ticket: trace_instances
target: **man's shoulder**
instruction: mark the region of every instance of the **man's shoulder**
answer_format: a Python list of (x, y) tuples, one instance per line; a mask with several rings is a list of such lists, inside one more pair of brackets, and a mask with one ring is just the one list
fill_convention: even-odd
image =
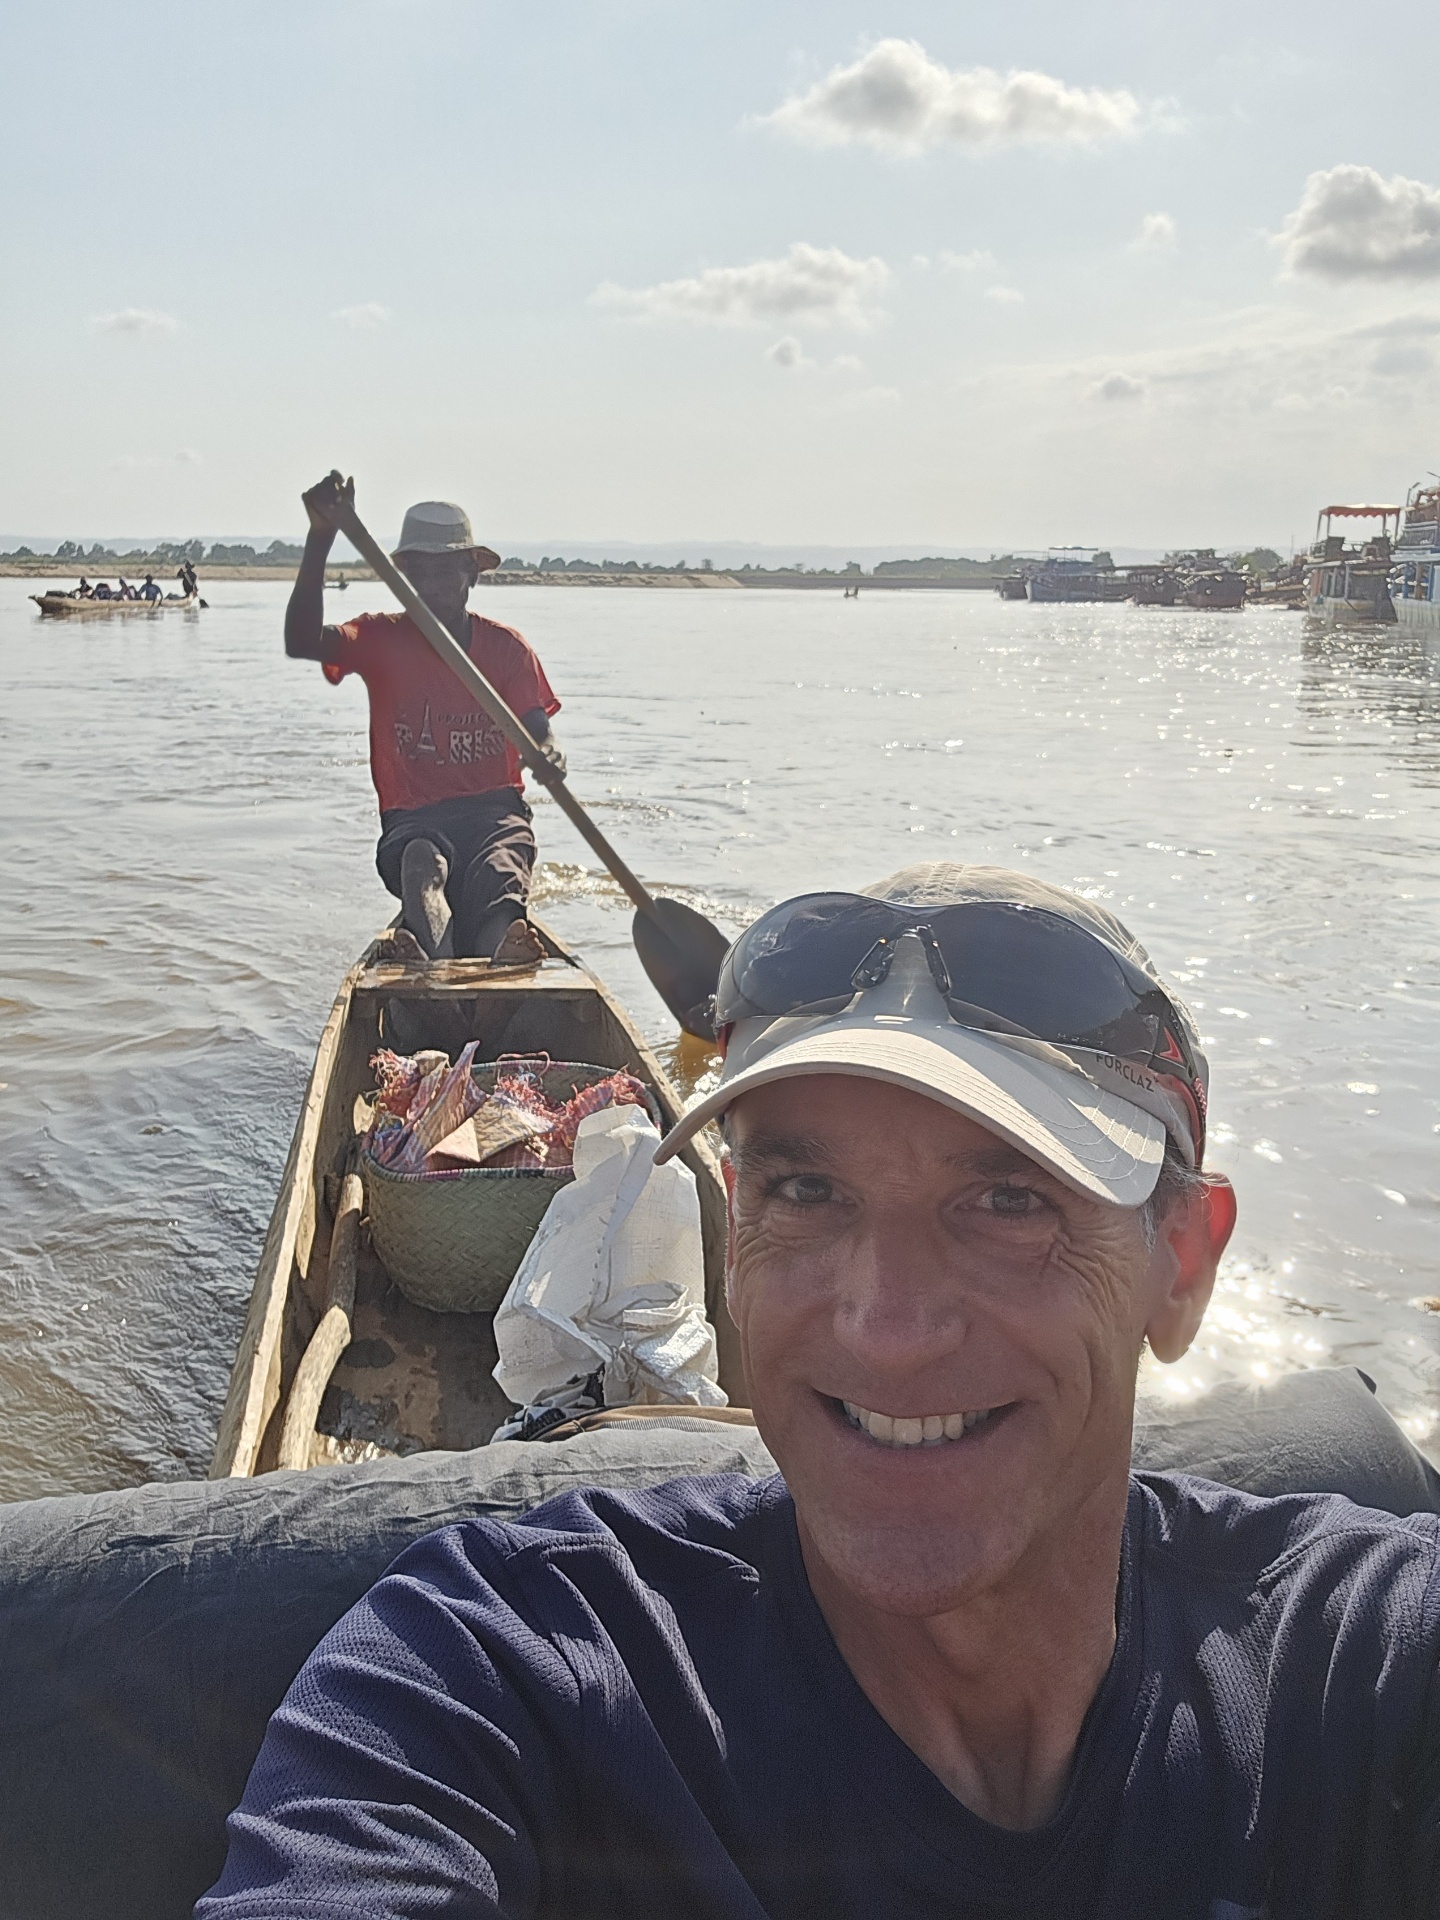
[(676, 1613), (690, 1617), (702, 1634), (717, 1634), (760, 1586), (767, 1528), (790, 1497), (777, 1477), (761, 1482), (739, 1472), (679, 1479), (641, 1490), (581, 1487), (552, 1498), (516, 1519), (476, 1517), (454, 1521), (417, 1540), (398, 1557), (358, 1611), (385, 1619), (406, 1641), (429, 1632), (424, 1623), (447, 1614), (484, 1642), (509, 1645), (547, 1670), (551, 1662), (542, 1649), (592, 1635), (598, 1621), (608, 1636), (650, 1635)]
[(337, 631), (352, 639), (366, 637), (395, 636), (413, 629), (408, 614), (394, 611), (386, 612), (374, 611), (359, 613), (336, 627)]
[(1318, 1547), (1342, 1538), (1391, 1542), (1402, 1552), (1433, 1556), (1440, 1533), (1440, 1514), (1426, 1511), (1403, 1516), (1363, 1506), (1338, 1493), (1310, 1492), (1261, 1496), (1181, 1471), (1136, 1471), (1131, 1484), (1143, 1506), (1150, 1540), (1178, 1552), (1203, 1543), (1209, 1552), (1218, 1537), (1230, 1537), (1248, 1554), (1272, 1546), (1282, 1551)]
[(562, 1560), (600, 1552), (640, 1562), (719, 1555), (746, 1562), (760, 1552), (759, 1537), (774, 1509), (788, 1505), (789, 1495), (778, 1475), (759, 1480), (739, 1471), (708, 1475), (687, 1475), (644, 1488), (577, 1487), (555, 1495), (520, 1516), (502, 1522), (481, 1518), (463, 1520), (440, 1532), (454, 1535), (496, 1568), (519, 1558)]
[(1376, 1626), (1411, 1629), (1424, 1623), (1432, 1636), (1440, 1637), (1440, 1516), (1426, 1512), (1403, 1517), (1360, 1506), (1341, 1495), (1315, 1492), (1264, 1498), (1184, 1474), (1139, 1473), (1132, 1478), (1133, 1537), (1144, 1584), (1166, 1586), (1185, 1610), (1206, 1611), (1223, 1594), (1249, 1593), (1257, 1611), (1314, 1600), (1310, 1618), (1335, 1623), (1346, 1608), (1359, 1604)]
[(471, 613), (471, 622), (476, 644), (500, 655), (524, 654), (531, 655), (535, 651), (517, 628), (483, 615)]

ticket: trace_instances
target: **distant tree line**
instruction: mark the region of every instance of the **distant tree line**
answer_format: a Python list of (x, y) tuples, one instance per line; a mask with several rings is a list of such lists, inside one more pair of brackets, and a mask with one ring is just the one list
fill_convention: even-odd
[[(502, 574), (713, 574), (717, 565), (707, 559), (693, 566), (687, 561), (570, 561), (548, 553), (539, 561), (523, 561), (514, 555), (498, 564)], [(843, 580), (865, 571), (856, 560), (844, 566), (806, 566), (802, 560), (790, 566), (753, 566), (747, 561), (744, 566), (722, 566), (720, 572), (774, 577), (778, 580), (793, 580), (796, 574), (804, 574), (813, 580)]]
[(66, 562), (96, 571), (123, 566), (130, 569), (176, 566), (187, 560), (193, 564), (277, 566), (298, 564), (303, 551), (302, 545), (275, 540), (263, 552), (250, 545), (215, 543), (208, 546), (199, 538), (178, 542), (160, 542), (148, 548), (135, 547), (121, 551), (97, 542), (87, 547), (82, 542), (62, 541), (51, 554), (38, 554), (24, 545), (0, 557), (4, 561), (32, 560)]
[[(52, 555), (38, 554), (24, 546), (0, 557), (0, 561), (45, 561), (51, 559), (93, 571), (174, 567), (184, 561), (230, 567), (286, 567), (299, 565), (303, 550), (301, 544), (274, 539), (263, 551), (249, 544), (206, 543), (199, 538), (121, 551), (98, 543), (61, 542)], [(747, 564), (722, 570), (750, 579), (834, 578), (839, 579), (872, 578), (984, 579), (1036, 565), (1035, 556), (1003, 554), (985, 560), (948, 556), (880, 561), (868, 577), (860, 563), (852, 561), (839, 568), (805, 566), (802, 562), (771, 567)], [(688, 561), (650, 562), (545, 555), (537, 561), (514, 556), (502, 559), (500, 570), (507, 573), (658, 574), (716, 571), (711, 558), (703, 558), (693, 570)], [(1227, 563), (1257, 575), (1281, 565), (1281, 556), (1265, 546), (1228, 556)]]

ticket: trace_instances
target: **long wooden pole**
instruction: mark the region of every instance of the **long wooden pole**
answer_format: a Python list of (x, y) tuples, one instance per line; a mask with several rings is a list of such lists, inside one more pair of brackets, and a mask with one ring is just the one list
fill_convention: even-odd
[(601, 832), (569, 788), (564, 776), (552, 765), (518, 717), (380, 547), (351, 508), (340, 515), (340, 528), (376, 574), (399, 600), (434, 650), (495, 720), (523, 760), (614, 877), (637, 909), (653, 921), (656, 917), (656, 901)]

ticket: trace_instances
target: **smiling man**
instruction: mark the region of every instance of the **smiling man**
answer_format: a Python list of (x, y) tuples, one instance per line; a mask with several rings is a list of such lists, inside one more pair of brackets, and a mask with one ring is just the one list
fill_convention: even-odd
[(1000, 869), (922, 866), (862, 894), (810, 895), (767, 913), (730, 950), (716, 1003), (728, 1049), (721, 1083), (664, 1143), (668, 1155), (706, 1119), (723, 1116), (731, 1206), (730, 1289), (758, 1426), (782, 1472), (773, 1481), (684, 1480), (644, 1493), (573, 1493), (508, 1526), (472, 1520), (413, 1547), (317, 1650), (272, 1722), (203, 1919), (444, 1914), (686, 1920), (1011, 1919), (1336, 1920), (1436, 1914), (1440, 1841), (1440, 1604), (1435, 1516), (1396, 1520), (1323, 1495), (1264, 1501), (1186, 1477), (1130, 1474), (1131, 1415), (1142, 1348), (1173, 1362), (1198, 1330), (1235, 1213), (1229, 1186), (1203, 1171), (1207, 1072), (1190, 1019), (1121, 924), (1094, 903)]

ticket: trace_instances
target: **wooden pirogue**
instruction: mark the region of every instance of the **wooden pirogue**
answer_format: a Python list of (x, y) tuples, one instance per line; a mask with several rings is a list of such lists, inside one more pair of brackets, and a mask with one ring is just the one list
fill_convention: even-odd
[(42, 616), (80, 618), (117, 614), (149, 616), (165, 612), (188, 611), (199, 607), (199, 593), (179, 598), (169, 598), (153, 601), (138, 599), (102, 599), (78, 598), (66, 593), (50, 593), (29, 596), (40, 609)]
[[(279, 1465), (282, 1428), (300, 1362), (330, 1300), (329, 1254), (347, 1171), (353, 1164), (357, 1101), (375, 1088), (370, 1059), (381, 1045), (407, 1052), (439, 1047), (454, 1057), (469, 1039), (479, 1039), (478, 1058), (537, 1054), (629, 1071), (649, 1087), (667, 1129), (679, 1119), (682, 1101), (658, 1060), (607, 988), (542, 926), (546, 958), (530, 969), (495, 969), (481, 959), (406, 966), (374, 942), (344, 979), (322, 1033), (263, 1248), (210, 1467), (212, 1478), (255, 1475)], [(457, 1450), (483, 1445), (512, 1409), (491, 1377), (497, 1356), (489, 1313), (435, 1313), (411, 1303), (391, 1281), (362, 1234), (355, 1272), (350, 1342), (329, 1380), (303, 1464), (320, 1465), (427, 1449)], [(679, 1156), (698, 1179), (708, 1313), (717, 1330), (721, 1382), (735, 1402), (744, 1403), (737, 1337), (724, 1306), (725, 1199), (716, 1156), (702, 1136)]]

